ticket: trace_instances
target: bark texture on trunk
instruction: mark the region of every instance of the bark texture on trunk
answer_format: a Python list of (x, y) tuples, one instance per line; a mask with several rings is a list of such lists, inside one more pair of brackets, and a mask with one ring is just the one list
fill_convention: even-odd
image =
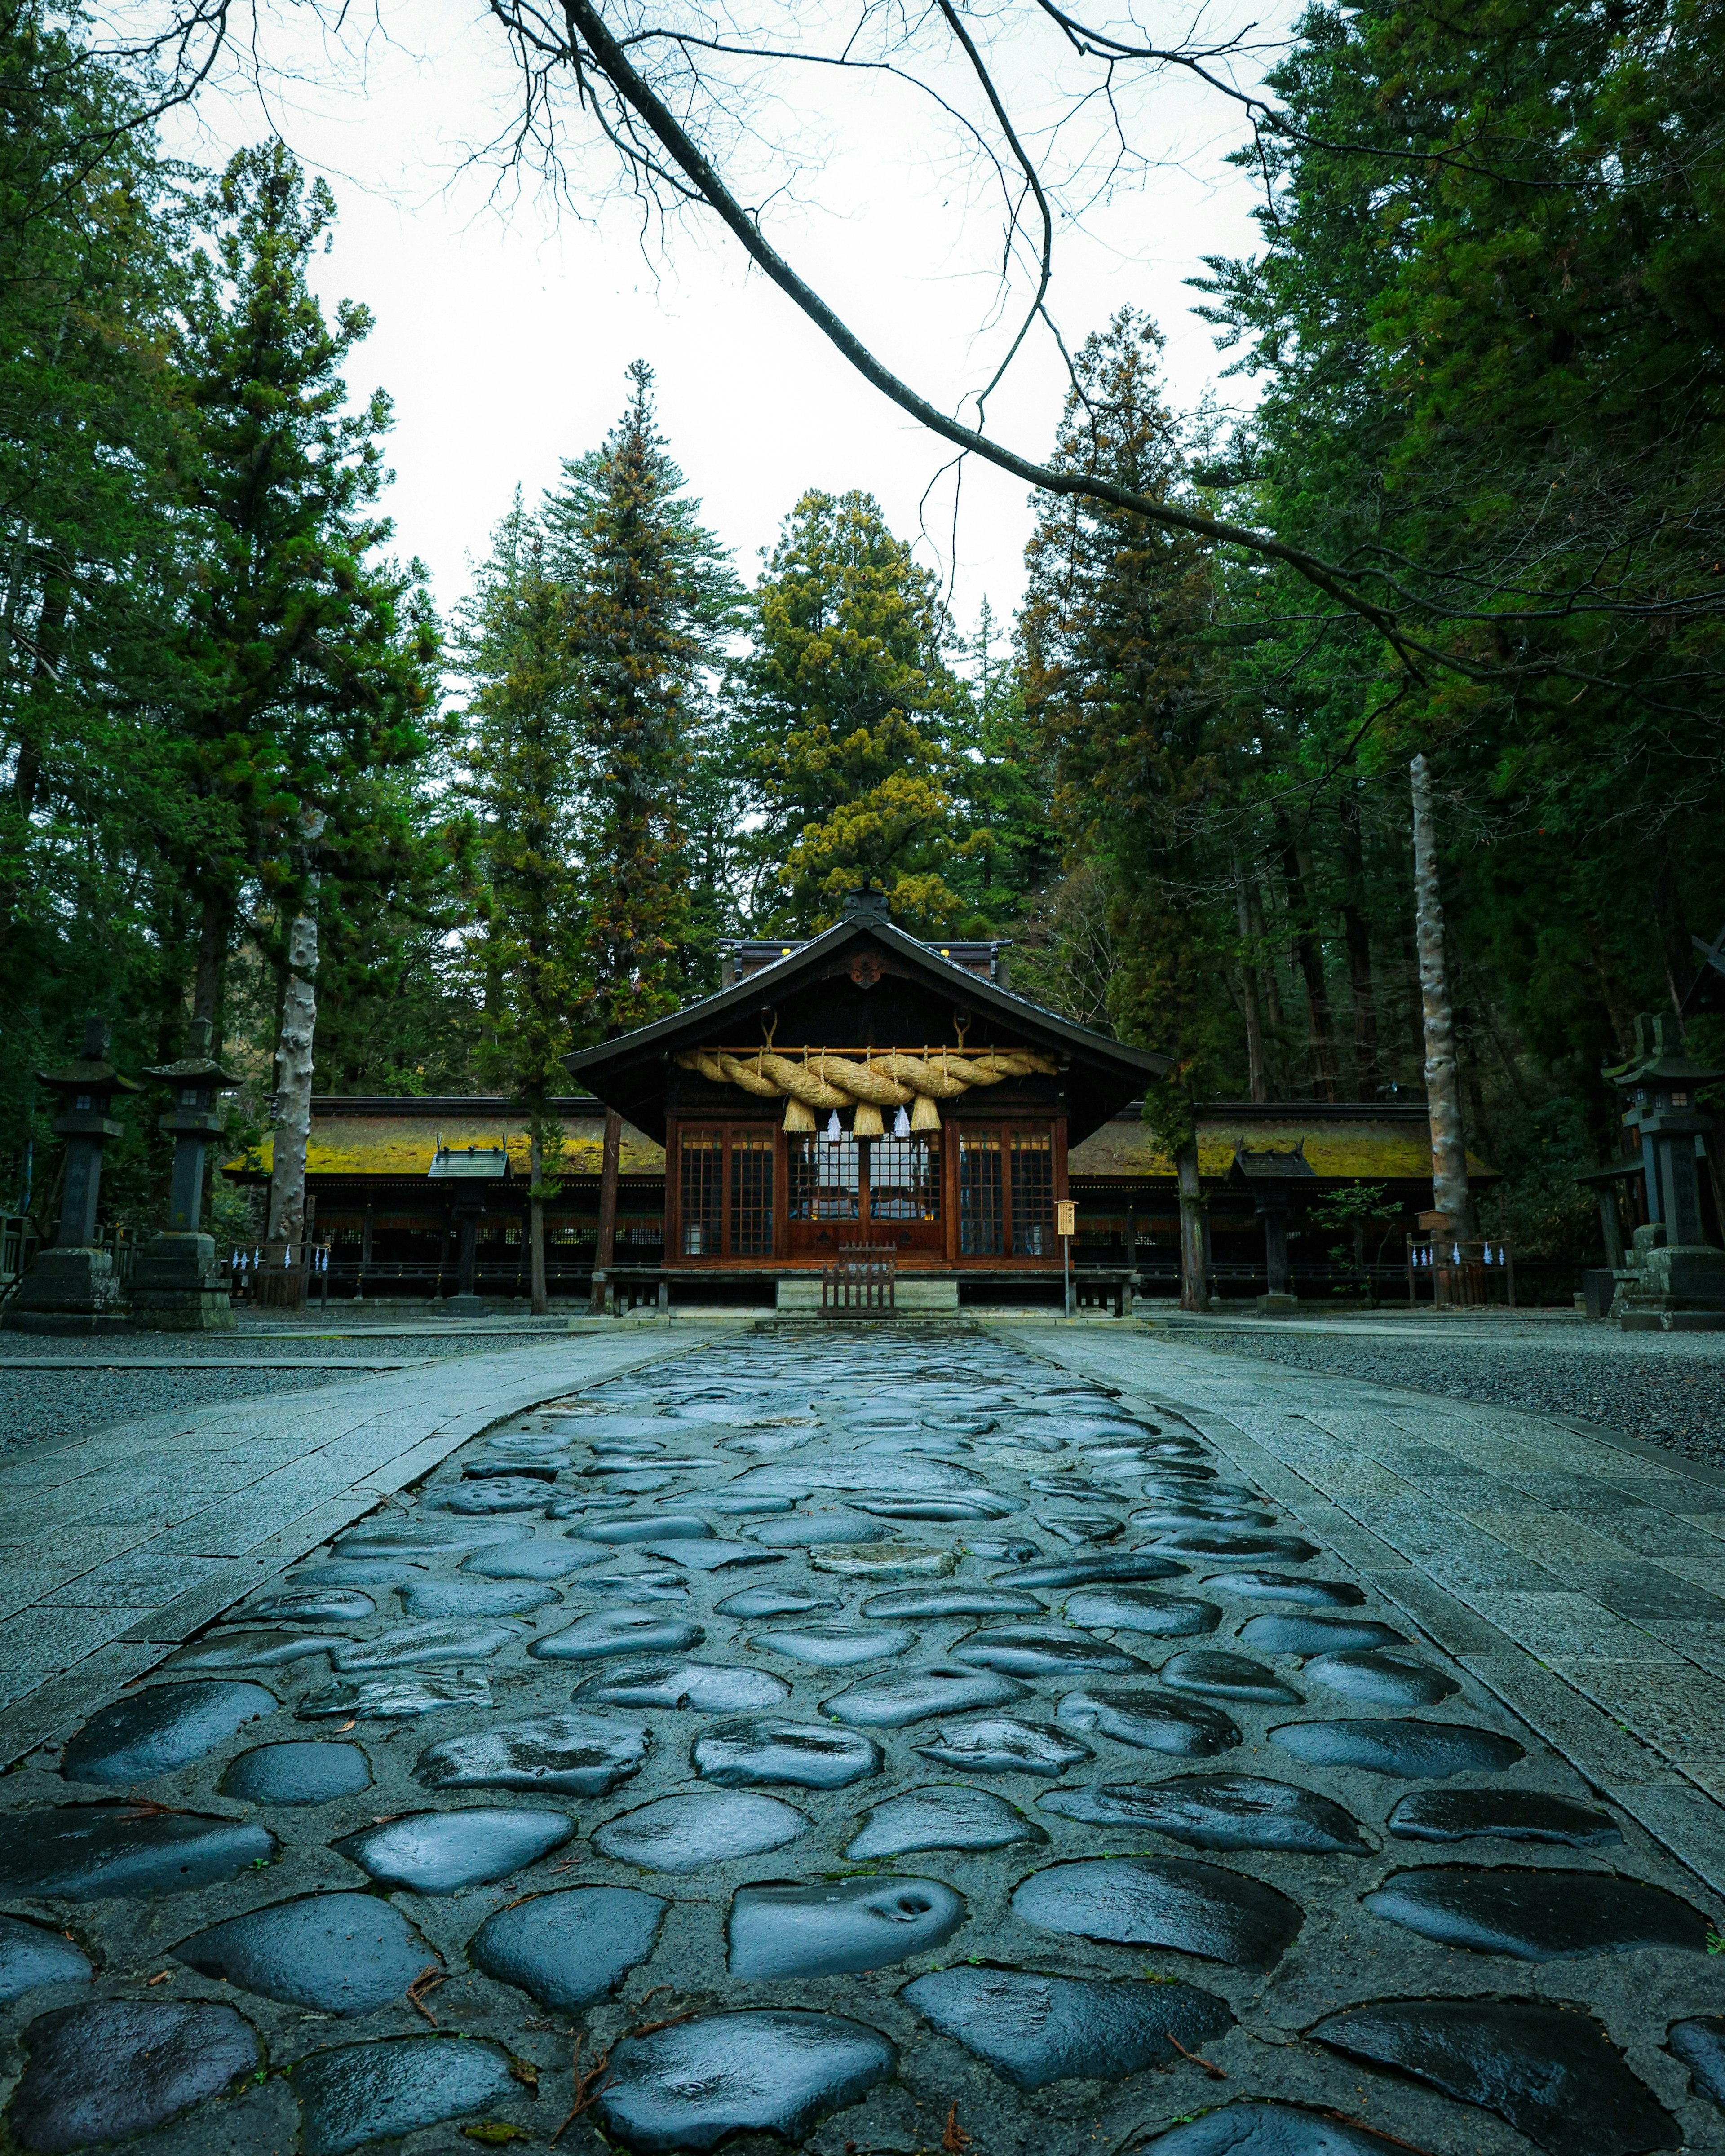
[(1375, 1098), (1379, 1077), (1378, 1033), (1368, 921), (1367, 917), (1363, 850), (1357, 802), (1350, 796), (1344, 798), (1342, 812), (1342, 856), (1349, 892), (1341, 909), (1350, 982), (1357, 1097), (1364, 1100)]
[(1249, 1096), (1253, 1101), (1266, 1101), (1270, 1098), (1252, 916), (1244, 876), (1236, 860), (1235, 875), (1238, 931), (1242, 946), (1240, 973), (1249, 1068)]
[(614, 1260), (622, 1120), (618, 1111), (607, 1108), (604, 1125), (594, 1276), (590, 1300), (590, 1314), (604, 1315), (609, 1287), (608, 1275)]
[[(13, 815), (20, 834), (28, 827), (36, 806), (44, 773), (41, 750), (26, 698), (23, 712), (15, 721), (17, 744), (10, 793)], [(35, 628), (35, 649), (31, 672), (32, 685), (53, 676), (53, 655), (56, 654), (69, 606), (70, 582), (64, 575), (52, 578), (45, 590)], [(0, 880), (0, 948), (6, 947), (14, 930), (21, 887), (13, 878)], [(14, 552), (14, 572), (8, 584), (6, 628), (8, 644), (13, 637), (19, 562)]]
[[(1262, 1007), (1266, 1022), (1266, 1075), (1272, 1094), (1281, 1096), (1279, 1075), (1284, 1068), (1286, 1027), (1275, 963), (1267, 962), (1261, 968)], [(1261, 953), (1266, 951), (1264, 908), (1255, 872), (1247, 880), (1247, 897), (1250, 928), (1256, 949)], [(1267, 1067), (1272, 1054), (1276, 1060), (1276, 1073), (1271, 1073)]]
[(231, 930), (232, 901), (228, 893), (217, 888), (207, 891), (202, 901), (193, 1014), (194, 1020), (206, 1022), (211, 1026), (211, 1054), (219, 1060), (222, 1048), (221, 993)]
[(543, 1200), (541, 1193), (543, 1173), (543, 1149), (537, 1115), (530, 1127), (530, 1240), (531, 1305), (534, 1316), (547, 1316), (549, 1311), (546, 1271)]
[(1283, 877), (1287, 893), (1293, 954), (1305, 990), (1307, 1007), (1310, 1078), (1316, 1096), (1332, 1101), (1337, 1095), (1332, 1013), (1327, 993), (1322, 949), (1312, 924), (1307, 860), (1286, 833), (1281, 841)]
[(1434, 1210), (1446, 1215), (1457, 1234), (1471, 1234), (1472, 1221), (1453, 1016), (1445, 957), (1444, 928), (1430, 771), (1424, 754), (1414, 757), (1411, 766), (1416, 917), (1425, 1051), (1425, 1073), (1432, 1151)]
[(315, 980), (318, 960), (316, 846), (324, 829), (324, 816), (314, 812), (301, 818), (300, 835), (308, 865), (302, 877), (302, 909), (292, 921), (288, 939), (287, 969), (276, 1059), (277, 1075), (268, 1234), (270, 1241), (285, 1243), (295, 1251), (295, 1264), (303, 1264), (305, 1224), (305, 1163), (309, 1136), (316, 1010)]
[(1180, 1306), (1183, 1311), (1202, 1313), (1208, 1306), (1208, 1284), (1205, 1256), (1204, 1215), (1195, 1141), (1181, 1148), (1177, 1157), (1179, 1193), (1180, 1240)]

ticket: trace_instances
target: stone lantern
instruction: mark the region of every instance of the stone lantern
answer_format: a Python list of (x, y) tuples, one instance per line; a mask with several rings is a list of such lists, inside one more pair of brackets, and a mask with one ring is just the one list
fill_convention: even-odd
[(1238, 1139), (1228, 1178), (1230, 1185), (1244, 1184), (1250, 1192), (1265, 1234), (1267, 1293), (1258, 1299), (1258, 1309), (1265, 1314), (1297, 1313), (1299, 1302), (1291, 1291), (1288, 1237), (1292, 1209), (1291, 1184), (1296, 1180), (1314, 1178), (1315, 1172), (1306, 1159), (1303, 1137), (1294, 1147), (1247, 1147), (1243, 1138)]
[(1640, 1147), (1646, 1195), (1648, 1224), (1635, 1231), (1631, 1281), (1619, 1301), (1619, 1315), (1626, 1329), (1712, 1329), (1725, 1326), (1725, 1253), (1706, 1243), (1702, 1223), (1700, 1171), (1712, 1116), (1697, 1102), (1698, 1088), (1725, 1075), (1694, 1063), (1684, 1050), (1681, 1022), (1675, 1013), (1636, 1017), (1637, 1053), (1627, 1063), (1603, 1072), (1624, 1096), (1622, 1122), (1630, 1145)]
[(151, 1239), (136, 1261), (132, 1286), (132, 1315), (137, 1326), (167, 1330), (228, 1330), (235, 1324), (227, 1286), (221, 1276), (213, 1238), (199, 1232), (208, 1146), (223, 1132), (217, 1096), (240, 1082), (209, 1056), (210, 1024), (198, 1019), (188, 1028), (187, 1055), (179, 1060), (146, 1070), (144, 1075), (171, 1090), (173, 1106), (159, 1127), (174, 1134), (175, 1149), (167, 1226)]
[(108, 1020), (86, 1019), (80, 1057), (57, 1070), (36, 1073), (39, 1081), (58, 1096), (62, 1106), (52, 1127), (67, 1143), (64, 1195), (54, 1242), (38, 1253), (32, 1267), (4, 1312), (4, 1323), (13, 1329), (53, 1333), (92, 1332), (121, 1329), (127, 1325), (111, 1252), (95, 1243), (103, 1151), (107, 1139), (122, 1135), (123, 1126), (110, 1113), (116, 1094), (137, 1092), (141, 1088), (119, 1074), (106, 1059), (110, 1032)]

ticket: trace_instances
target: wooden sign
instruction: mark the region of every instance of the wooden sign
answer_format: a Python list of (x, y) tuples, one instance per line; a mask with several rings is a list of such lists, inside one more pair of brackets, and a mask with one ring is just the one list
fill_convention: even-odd
[(1058, 1235), (1069, 1239), (1076, 1233), (1076, 1201), (1058, 1201), (1056, 1207), (1056, 1224)]

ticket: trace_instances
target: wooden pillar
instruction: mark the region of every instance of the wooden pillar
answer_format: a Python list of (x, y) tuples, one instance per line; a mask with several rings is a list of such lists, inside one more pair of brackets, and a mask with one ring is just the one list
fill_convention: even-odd
[(1473, 1231), (1451, 1001), (1448, 983), (1436, 840), (1429, 767), (1422, 754), (1411, 762), (1416, 921), (1425, 1045), (1425, 1073), (1433, 1163), (1433, 1211), (1445, 1216), (1454, 1234), (1465, 1238)]
[(1208, 1308), (1208, 1247), (1195, 1138), (1178, 1153), (1180, 1232), (1180, 1306), (1183, 1311), (1199, 1313)]
[[(590, 1315), (603, 1316), (611, 1308), (608, 1276), (614, 1260), (622, 1119), (616, 1111), (607, 1108), (604, 1123), (597, 1235), (589, 1308)], [(676, 1165), (667, 1154), (667, 1175), (673, 1172)]]

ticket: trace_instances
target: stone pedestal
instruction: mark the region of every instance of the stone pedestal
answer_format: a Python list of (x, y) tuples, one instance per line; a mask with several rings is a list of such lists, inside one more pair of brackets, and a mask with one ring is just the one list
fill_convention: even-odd
[(1260, 1314), (1274, 1315), (1297, 1314), (1300, 1307), (1298, 1298), (1291, 1294), (1284, 1292), (1273, 1292), (1259, 1296), (1256, 1306)]
[(226, 1283), (219, 1267), (213, 1239), (206, 1235), (165, 1231), (156, 1235), (135, 1260), (131, 1298), (135, 1324), (150, 1329), (190, 1332), (234, 1330), (235, 1324)]
[(1707, 1330), (1725, 1329), (1725, 1252), (1706, 1245), (1663, 1244), (1649, 1247), (1644, 1240), (1660, 1231), (1641, 1229), (1635, 1235), (1637, 1265), (1619, 1294), (1615, 1308), (1623, 1331)]
[(29, 1272), (3, 1312), (3, 1326), (14, 1331), (64, 1335), (119, 1332), (129, 1328), (110, 1251), (99, 1247), (57, 1247), (39, 1251)]

